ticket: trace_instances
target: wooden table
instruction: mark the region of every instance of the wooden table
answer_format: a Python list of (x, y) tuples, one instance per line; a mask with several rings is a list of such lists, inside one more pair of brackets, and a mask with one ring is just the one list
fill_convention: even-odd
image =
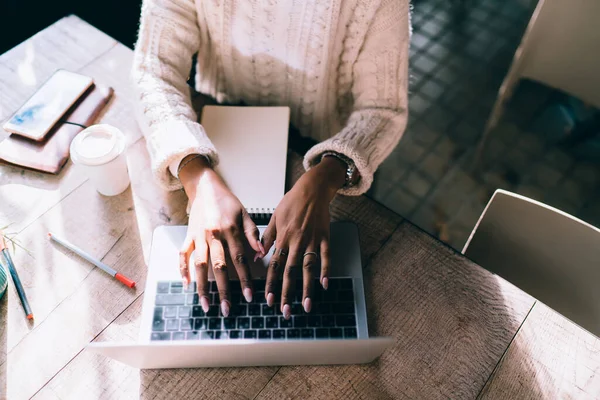
[[(128, 82), (132, 51), (76, 17), (70, 15), (0, 57), (0, 120), (5, 120), (57, 67), (78, 71), (115, 88), (117, 94), (100, 121), (121, 127), (129, 142), (127, 155), (132, 182), (131, 188), (118, 197), (101, 197), (77, 168), (69, 163), (58, 177), (0, 165), (0, 227), (10, 222), (17, 239), (34, 255), (17, 250), (14, 258), (36, 316), (34, 324), (27, 323), (15, 292), (11, 287), (1, 302), (0, 339), (0, 392), (3, 398), (95, 399), (100, 398), (251, 398), (268, 399), (291, 398), (457, 398), (600, 397), (600, 342), (518, 289), (481, 268), (394, 213), (365, 197), (337, 197), (331, 207), (333, 219), (354, 221), (360, 227), (370, 334), (394, 336), (396, 343), (371, 365), (238, 368), (183, 370), (137, 370), (83, 350), (89, 341), (136, 340), (146, 273), (146, 262), (153, 229), (160, 224), (186, 224), (184, 193), (161, 191), (152, 180), (145, 143), (132, 115), (133, 94)], [(49, 230), (57, 232), (138, 282), (138, 288), (131, 291), (67, 251), (53, 245), (45, 237)], [(289, 184), (301, 174), (300, 157), (292, 152), (289, 157)]]

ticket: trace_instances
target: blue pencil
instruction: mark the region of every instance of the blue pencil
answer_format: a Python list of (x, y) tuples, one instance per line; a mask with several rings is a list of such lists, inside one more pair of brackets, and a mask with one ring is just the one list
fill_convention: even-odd
[(5, 242), (4, 235), (0, 231), (0, 252), (3, 256), (4, 262), (7, 266), (16, 288), (18, 294), (26, 315), (27, 319), (33, 319), (33, 314), (31, 308), (29, 304), (23, 287), (9, 252)]

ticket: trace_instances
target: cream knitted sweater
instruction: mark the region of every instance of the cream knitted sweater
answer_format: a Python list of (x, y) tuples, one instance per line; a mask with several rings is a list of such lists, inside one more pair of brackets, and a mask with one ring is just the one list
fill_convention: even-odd
[(214, 165), (218, 162), (218, 150), (212, 145), (191, 106), (189, 89), (186, 83), (194, 54), (198, 53), (196, 89), (215, 98), (220, 102), (243, 102), (250, 105), (286, 105), (290, 107), (292, 123), (302, 134), (321, 141), (305, 155), (304, 166), (308, 168), (318, 162), (325, 151), (342, 153), (354, 161), (361, 177), (358, 185), (340, 192), (355, 196), (366, 191), (372, 183), (374, 171), (396, 146), (405, 128), (407, 116), (409, 18), (408, 0), (144, 0), (138, 41), (135, 50), (133, 73), (147, 143), (156, 177), (168, 189), (180, 188), (180, 184), (169, 171), (169, 166), (192, 153), (205, 154)]

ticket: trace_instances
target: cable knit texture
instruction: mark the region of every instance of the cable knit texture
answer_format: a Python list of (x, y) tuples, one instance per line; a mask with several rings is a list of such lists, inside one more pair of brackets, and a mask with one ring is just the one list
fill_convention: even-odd
[(157, 179), (168, 189), (180, 188), (180, 184), (169, 171), (170, 166), (192, 153), (204, 154), (214, 166), (218, 163), (217, 152), (200, 124), (191, 105), (189, 89), (186, 83), (193, 55), (197, 53), (196, 89), (215, 98), (220, 102), (243, 103), (251, 105), (288, 105), (291, 109), (291, 122), (304, 135), (321, 141), (306, 154), (304, 162), (306, 170), (319, 162), (322, 154), (328, 151), (341, 153), (354, 160), (361, 177), (358, 185), (339, 191), (348, 195), (361, 195), (371, 186), (374, 172), (400, 140), (407, 121), (409, 18), (409, 0), (144, 0), (133, 68), (133, 80), (138, 91), (139, 114)]

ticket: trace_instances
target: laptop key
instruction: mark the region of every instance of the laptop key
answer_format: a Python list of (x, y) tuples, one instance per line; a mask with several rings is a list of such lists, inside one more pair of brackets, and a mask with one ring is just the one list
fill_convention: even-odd
[(305, 328), (301, 330), (301, 338), (314, 338), (314, 330), (309, 328)]
[(271, 316), (275, 314), (275, 310), (271, 307), (270, 308), (267, 304), (263, 304), (262, 307), (262, 315), (265, 316)]
[(247, 305), (245, 304), (235, 304), (232, 306), (232, 310), (231, 315), (236, 316), (246, 316), (247, 314)]
[(319, 316), (315, 316), (312, 315), (308, 316), (308, 327), (316, 328), (321, 327), (321, 317)]
[(212, 330), (217, 330), (221, 329), (221, 318), (217, 318), (219, 317), (215, 318), (210, 318), (209, 321), (209, 329)]
[(153, 320), (161, 320), (163, 317), (163, 307), (155, 307), (154, 310), (153, 316)]
[(158, 294), (155, 299), (155, 303), (157, 306), (166, 305), (184, 305), (185, 303), (185, 295), (181, 294)]
[(180, 329), (183, 331), (188, 331), (193, 329), (194, 321), (194, 319), (190, 318), (182, 318), (180, 324)]
[(190, 282), (184, 289), (185, 293), (195, 293), (196, 291), (196, 282)]
[(281, 329), (282, 328), (289, 328), (293, 327), (293, 320), (291, 319), (287, 320), (282, 317), (279, 317), (279, 321)]
[(217, 317), (219, 314), (219, 307), (213, 306), (211, 307), (209, 307), (209, 311), (206, 314), (207, 316), (212, 317)]
[(291, 311), (292, 315), (299, 315), (304, 314), (304, 310), (301, 304), (299, 303), (293, 303), (291, 306)]
[(156, 332), (151, 334), (151, 340), (157, 340), (159, 341), (170, 340), (171, 336), (171, 333), (169, 332)]
[(356, 320), (354, 315), (337, 315), (336, 318), (336, 325), (340, 327), (349, 327), (356, 326)]
[(202, 306), (193, 306), (192, 309), (192, 315), (194, 318), (203, 317), (204, 317), (204, 313), (201, 307)]
[(253, 281), (253, 287), (256, 292), (264, 291), (265, 289), (266, 280), (262, 279), (258, 279), (258, 280)]
[(202, 331), (200, 337), (201, 340), (212, 339), (214, 339), (214, 331)]
[(353, 291), (349, 290), (340, 290), (338, 293), (338, 301), (341, 302), (353, 302), (354, 300)]
[(152, 331), (156, 332), (165, 330), (165, 324), (164, 320), (156, 320), (154, 321), (153, 322)]
[(198, 305), (199, 303), (199, 295), (196, 293), (192, 294), (187, 294), (186, 297), (186, 304), (189, 305)]
[(344, 337), (347, 338), (356, 338), (357, 336), (357, 332), (356, 328), (344, 328)]
[(209, 291), (212, 292), (217, 292), (218, 290), (216, 281), (209, 281)]
[(285, 330), (283, 329), (274, 329), (272, 333), (272, 339), (285, 339), (286, 335), (285, 334)]
[[(241, 303), (241, 297), (242, 299), (241, 293), (237, 292), (232, 292), (234, 293), (230, 293), (230, 301), (232, 305), (236, 305)], [(235, 284), (234, 286), (236, 286)]]
[(278, 328), (278, 323), (279, 317), (274, 316), (272, 317), (266, 317), (266, 327), (269, 328)]
[(261, 314), (261, 306), (258, 304), (249, 304), (248, 307), (248, 315), (253, 316), (260, 316)]
[(244, 338), (247, 339), (256, 339), (257, 335), (257, 331), (253, 330), (248, 330), (244, 331)]
[(317, 329), (316, 330), (316, 338), (328, 338), (329, 336), (329, 329), (327, 328), (319, 328)]
[(343, 336), (343, 332), (341, 328), (330, 328), (329, 331), (329, 336), (332, 338), (342, 338)]
[(263, 329), (264, 327), (264, 318), (262, 317), (252, 317), (252, 329)]
[(158, 282), (157, 285), (157, 293), (168, 293), (170, 285), (169, 282)]
[(189, 318), (191, 315), (191, 311), (192, 311), (190, 306), (180, 306), (178, 309), (178, 317), (181, 318)]
[(271, 330), (260, 330), (258, 334), (259, 339), (271, 339)]
[(242, 338), (241, 331), (237, 330), (231, 330), (233, 331), (229, 331), (229, 338), (232, 339), (238, 339)]
[(175, 286), (171, 285), (170, 292), (170, 293), (175, 294), (183, 293), (183, 287), (181, 286)]
[(224, 318), (224, 329), (230, 330), (231, 329), (235, 329), (236, 327), (236, 319), (234, 318)]
[(207, 320), (206, 318), (195, 318), (194, 323), (194, 330), (204, 330), (208, 329), (208, 325)]
[(199, 340), (201, 335), (200, 336), (200, 332), (196, 331), (190, 331), (185, 334), (186, 336), (186, 340)]
[(215, 339), (220, 339), (225, 340), (229, 339), (229, 333), (225, 331), (216, 331), (215, 334)]
[(179, 320), (177, 319), (168, 319), (166, 325), (166, 329), (170, 331), (179, 330)]
[(288, 329), (286, 333), (287, 333), (287, 338), (290, 339), (296, 339), (300, 337), (300, 329)]
[[(337, 294), (336, 290), (329, 287), (328, 290), (324, 291), (323, 294), (323, 302), (333, 302), (337, 300)], [(330, 282), (332, 281), (334, 280), (330, 280)]]
[(172, 335), (172, 340), (185, 340), (185, 333), (183, 332), (174, 332)]
[(334, 314), (354, 314), (354, 303), (333, 303), (332, 306), (332, 310)]
[(322, 326), (325, 327), (335, 327), (335, 316), (333, 315), (325, 315), (323, 316), (322, 317)]
[(250, 318), (246, 317), (242, 317), (237, 319), (237, 324), (238, 324), (237, 328), (240, 329), (249, 329), (250, 327)]
[(294, 325), (293, 323), (294, 328), (305, 328), (307, 325), (307, 318), (304, 316), (295, 316), (293, 317)]
[(319, 302), (321, 303), (317, 303), (315, 309), (314, 313), (317, 314), (330, 314), (331, 312), (331, 304), (329, 303)]

